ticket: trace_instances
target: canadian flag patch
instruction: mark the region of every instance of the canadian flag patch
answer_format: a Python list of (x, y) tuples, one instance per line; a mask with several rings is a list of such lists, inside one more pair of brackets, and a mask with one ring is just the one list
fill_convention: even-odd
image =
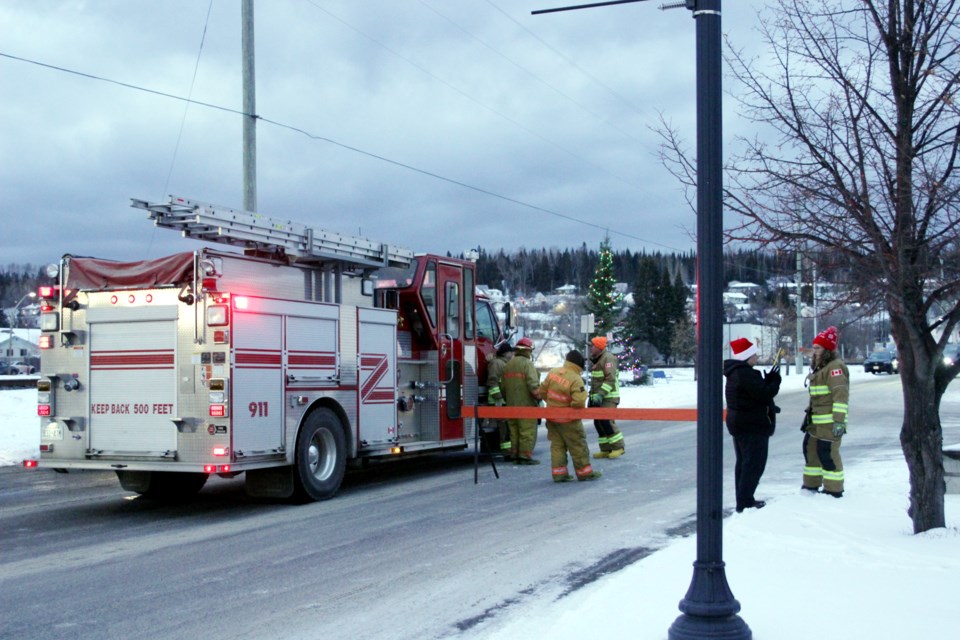
[(831, 370), (830, 374), (832, 377), (837, 376), (843, 375), (843, 373), (841, 369), (833, 369), (835, 370)]

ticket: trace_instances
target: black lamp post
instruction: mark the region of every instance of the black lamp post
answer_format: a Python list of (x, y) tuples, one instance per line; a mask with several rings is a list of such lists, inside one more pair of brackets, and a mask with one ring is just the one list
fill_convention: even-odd
[(722, 375), (722, 313), (722, 199), (721, 0), (686, 0), (696, 22), (697, 110), (697, 276), (698, 318), (697, 361), (698, 365), (697, 530), (697, 554), (691, 583), (679, 606), (682, 613), (669, 628), (669, 640), (725, 639), (747, 640), (753, 637), (749, 627), (737, 614), (741, 608), (727, 584), (722, 556), (722, 434), (723, 430)]
[[(697, 314), (697, 396), (698, 400), (697, 495), (697, 552), (691, 584), (679, 607), (682, 613), (669, 628), (669, 640), (750, 640), (752, 633), (747, 625), (737, 614), (741, 608), (727, 584), (722, 556), (722, 447), (723, 417), (722, 382), (723, 316), (722, 293), (722, 203), (721, 0), (680, 0), (660, 8), (686, 8), (692, 11), (696, 24), (697, 130)], [(587, 4), (532, 12), (537, 14), (643, 1), (639, 0), (607, 0)]]

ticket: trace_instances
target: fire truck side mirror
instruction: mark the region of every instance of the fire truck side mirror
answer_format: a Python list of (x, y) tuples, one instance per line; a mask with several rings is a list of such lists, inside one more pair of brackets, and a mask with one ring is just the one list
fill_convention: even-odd
[(508, 332), (516, 326), (516, 311), (509, 301), (503, 304), (504, 320), (504, 326), (506, 331)]

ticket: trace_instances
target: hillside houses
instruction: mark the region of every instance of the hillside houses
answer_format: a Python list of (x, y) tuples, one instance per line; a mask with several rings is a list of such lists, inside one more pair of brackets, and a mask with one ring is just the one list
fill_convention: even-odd
[[(761, 283), (736, 280), (731, 281), (723, 292), (724, 314), (724, 354), (730, 340), (744, 336), (759, 346), (762, 363), (768, 364), (780, 348), (793, 365), (797, 355), (797, 325), (796, 282), (782, 275)], [(801, 350), (809, 349), (816, 331), (832, 324), (841, 327), (841, 350), (847, 359), (854, 362), (881, 345), (889, 345), (889, 322), (884, 312), (865, 316), (858, 307), (844, 304), (842, 290), (832, 283), (820, 282), (816, 286), (818, 307), (814, 306), (809, 283), (802, 289), (805, 298), (799, 308)], [(494, 301), (510, 301), (519, 313), (520, 332), (554, 348), (559, 354), (575, 345), (582, 349), (585, 339), (580, 330), (583, 311), (581, 290), (574, 284), (565, 284), (547, 292), (539, 292), (511, 299), (507, 293), (494, 289), (481, 289)], [(634, 303), (630, 284), (617, 282), (615, 290), (623, 295), (624, 314)], [(695, 322), (696, 286), (692, 285), (687, 307), (692, 326)], [(655, 356), (650, 364), (660, 363)]]

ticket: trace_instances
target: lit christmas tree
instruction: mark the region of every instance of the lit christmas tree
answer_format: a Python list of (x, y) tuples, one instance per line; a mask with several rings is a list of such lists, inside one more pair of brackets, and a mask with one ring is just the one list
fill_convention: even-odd
[(623, 294), (616, 291), (613, 266), (613, 255), (609, 246), (609, 238), (605, 238), (600, 247), (599, 260), (594, 278), (590, 284), (584, 302), (586, 312), (594, 314), (594, 333), (590, 336), (611, 336), (610, 350), (618, 356), (620, 369), (634, 368), (634, 361), (640, 361), (633, 353), (633, 346), (625, 343), (619, 320), (623, 302)]
[(609, 246), (609, 238), (605, 238), (600, 247), (599, 260), (594, 278), (590, 284), (587, 292), (584, 307), (587, 312), (594, 314), (594, 332), (591, 336), (605, 336), (615, 330), (622, 305), (623, 294), (616, 292), (613, 265), (613, 255)]

